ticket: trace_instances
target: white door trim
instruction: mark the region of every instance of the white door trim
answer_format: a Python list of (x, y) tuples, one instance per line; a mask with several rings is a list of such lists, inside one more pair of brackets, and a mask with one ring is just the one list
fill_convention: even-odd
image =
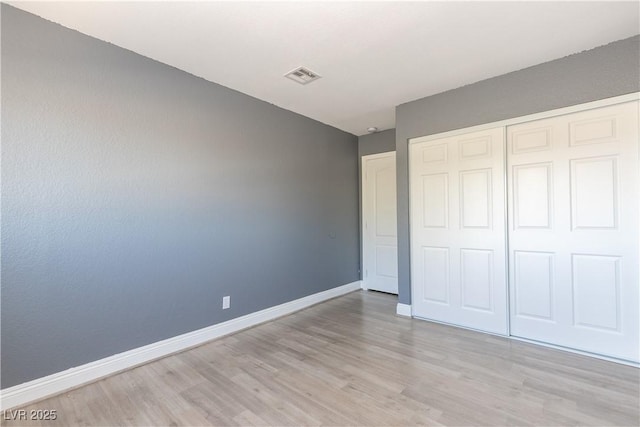
[[(367, 155), (364, 155), (361, 157), (363, 165), (365, 160), (369, 160), (388, 157), (396, 154), (396, 150), (391, 150), (393, 151), (388, 151), (386, 152)], [(363, 173), (362, 177), (364, 178), (364, 167), (363, 169)]]
[(412, 309), (411, 305), (406, 304), (402, 303), (397, 303), (396, 312), (397, 315), (405, 317), (412, 317)]

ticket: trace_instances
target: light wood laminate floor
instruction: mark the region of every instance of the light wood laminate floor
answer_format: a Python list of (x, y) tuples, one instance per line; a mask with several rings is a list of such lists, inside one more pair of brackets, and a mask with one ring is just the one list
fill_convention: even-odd
[(288, 316), (145, 365), (23, 408), (57, 410), (57, 421), (45, 423), (3, 421), (3, 425), (220, 425), (305, 426), (328, 425), (447, 425), (451, 426), (508, 425), (639, 425), (639, 369), (631, 367), (462, 329), (395, 316), (396, 297), (379, 293), (360, 291), (315, 306)]

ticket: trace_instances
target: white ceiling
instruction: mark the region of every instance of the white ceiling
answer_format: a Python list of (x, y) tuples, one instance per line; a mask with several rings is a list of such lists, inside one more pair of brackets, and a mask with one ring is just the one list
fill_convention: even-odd
[[(395, 127), (395, 106), (413, 100), (632, 36), (640, 32), (640, 2), (245, 2), (78, 2), (9, 2), (16, 7), (212, 81), (355, 134), (362, 135), (370, 125), (385, 129)], [(324, 77), (304, 87), (283, 77), (283, 73), (303, 64)]]

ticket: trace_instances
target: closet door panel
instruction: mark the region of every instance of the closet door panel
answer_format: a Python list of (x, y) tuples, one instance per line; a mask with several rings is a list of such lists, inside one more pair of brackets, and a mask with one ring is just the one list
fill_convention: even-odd
[(508, 320), (506, 282), (505, 220), (504, 127), (447, 138), (412, 144), (410, 150), (411, 223), (412, 307), (414, 316), (506, 335)]
[(639, 288), (638, 143), (638, 102), (633, 102), (507, 127), (508, 179), (510, 322), (512, 335), (632, 361), (639, 361)]

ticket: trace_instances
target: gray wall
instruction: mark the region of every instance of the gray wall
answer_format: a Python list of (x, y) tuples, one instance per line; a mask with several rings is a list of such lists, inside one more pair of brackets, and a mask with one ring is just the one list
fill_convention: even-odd
[(466, 86), (401, 105), (396, 108), (396, 139), (398, 202), (399, 298), (401, 303), (410, 304), (409, 214), (408, 162), (408, 139), (501, 120), (640, 91), (640, 37), (636, 36), (601, 47)]
[[(41, 19), (2, 4), (2, 264), (1, 281), (2, 383), (3, 388), (357, 280), (359, 258), (357, 137)], [(231, 309), (221, 311), (222, 296), (231, 295)]]
[[(395, 133), (395, 129), (390, 129), (372, 134), (363, 135), (358, 137), (358, 179), (359, 189), (362, 189), (362, 156), (387, 152), (391, 151), (395, 151), (396, 146)], [(359, 202), (359, 228), (360, 236), (362, 236), (362, 196), (360, 193)], [(360, 272), (362, 271), (363, 262), (362, 253), (363, 255), (362, 239), (360, 242)], [(360, 276), (362, 279), (362, 272)]]
[(362, 156), (392, 151), (396, 151), (396, 141), (395, 137), (396, 133), (395, 129), (390, 129), (372, 134), (363, 135), (358, 137), (358, 154), (361, 159)]

